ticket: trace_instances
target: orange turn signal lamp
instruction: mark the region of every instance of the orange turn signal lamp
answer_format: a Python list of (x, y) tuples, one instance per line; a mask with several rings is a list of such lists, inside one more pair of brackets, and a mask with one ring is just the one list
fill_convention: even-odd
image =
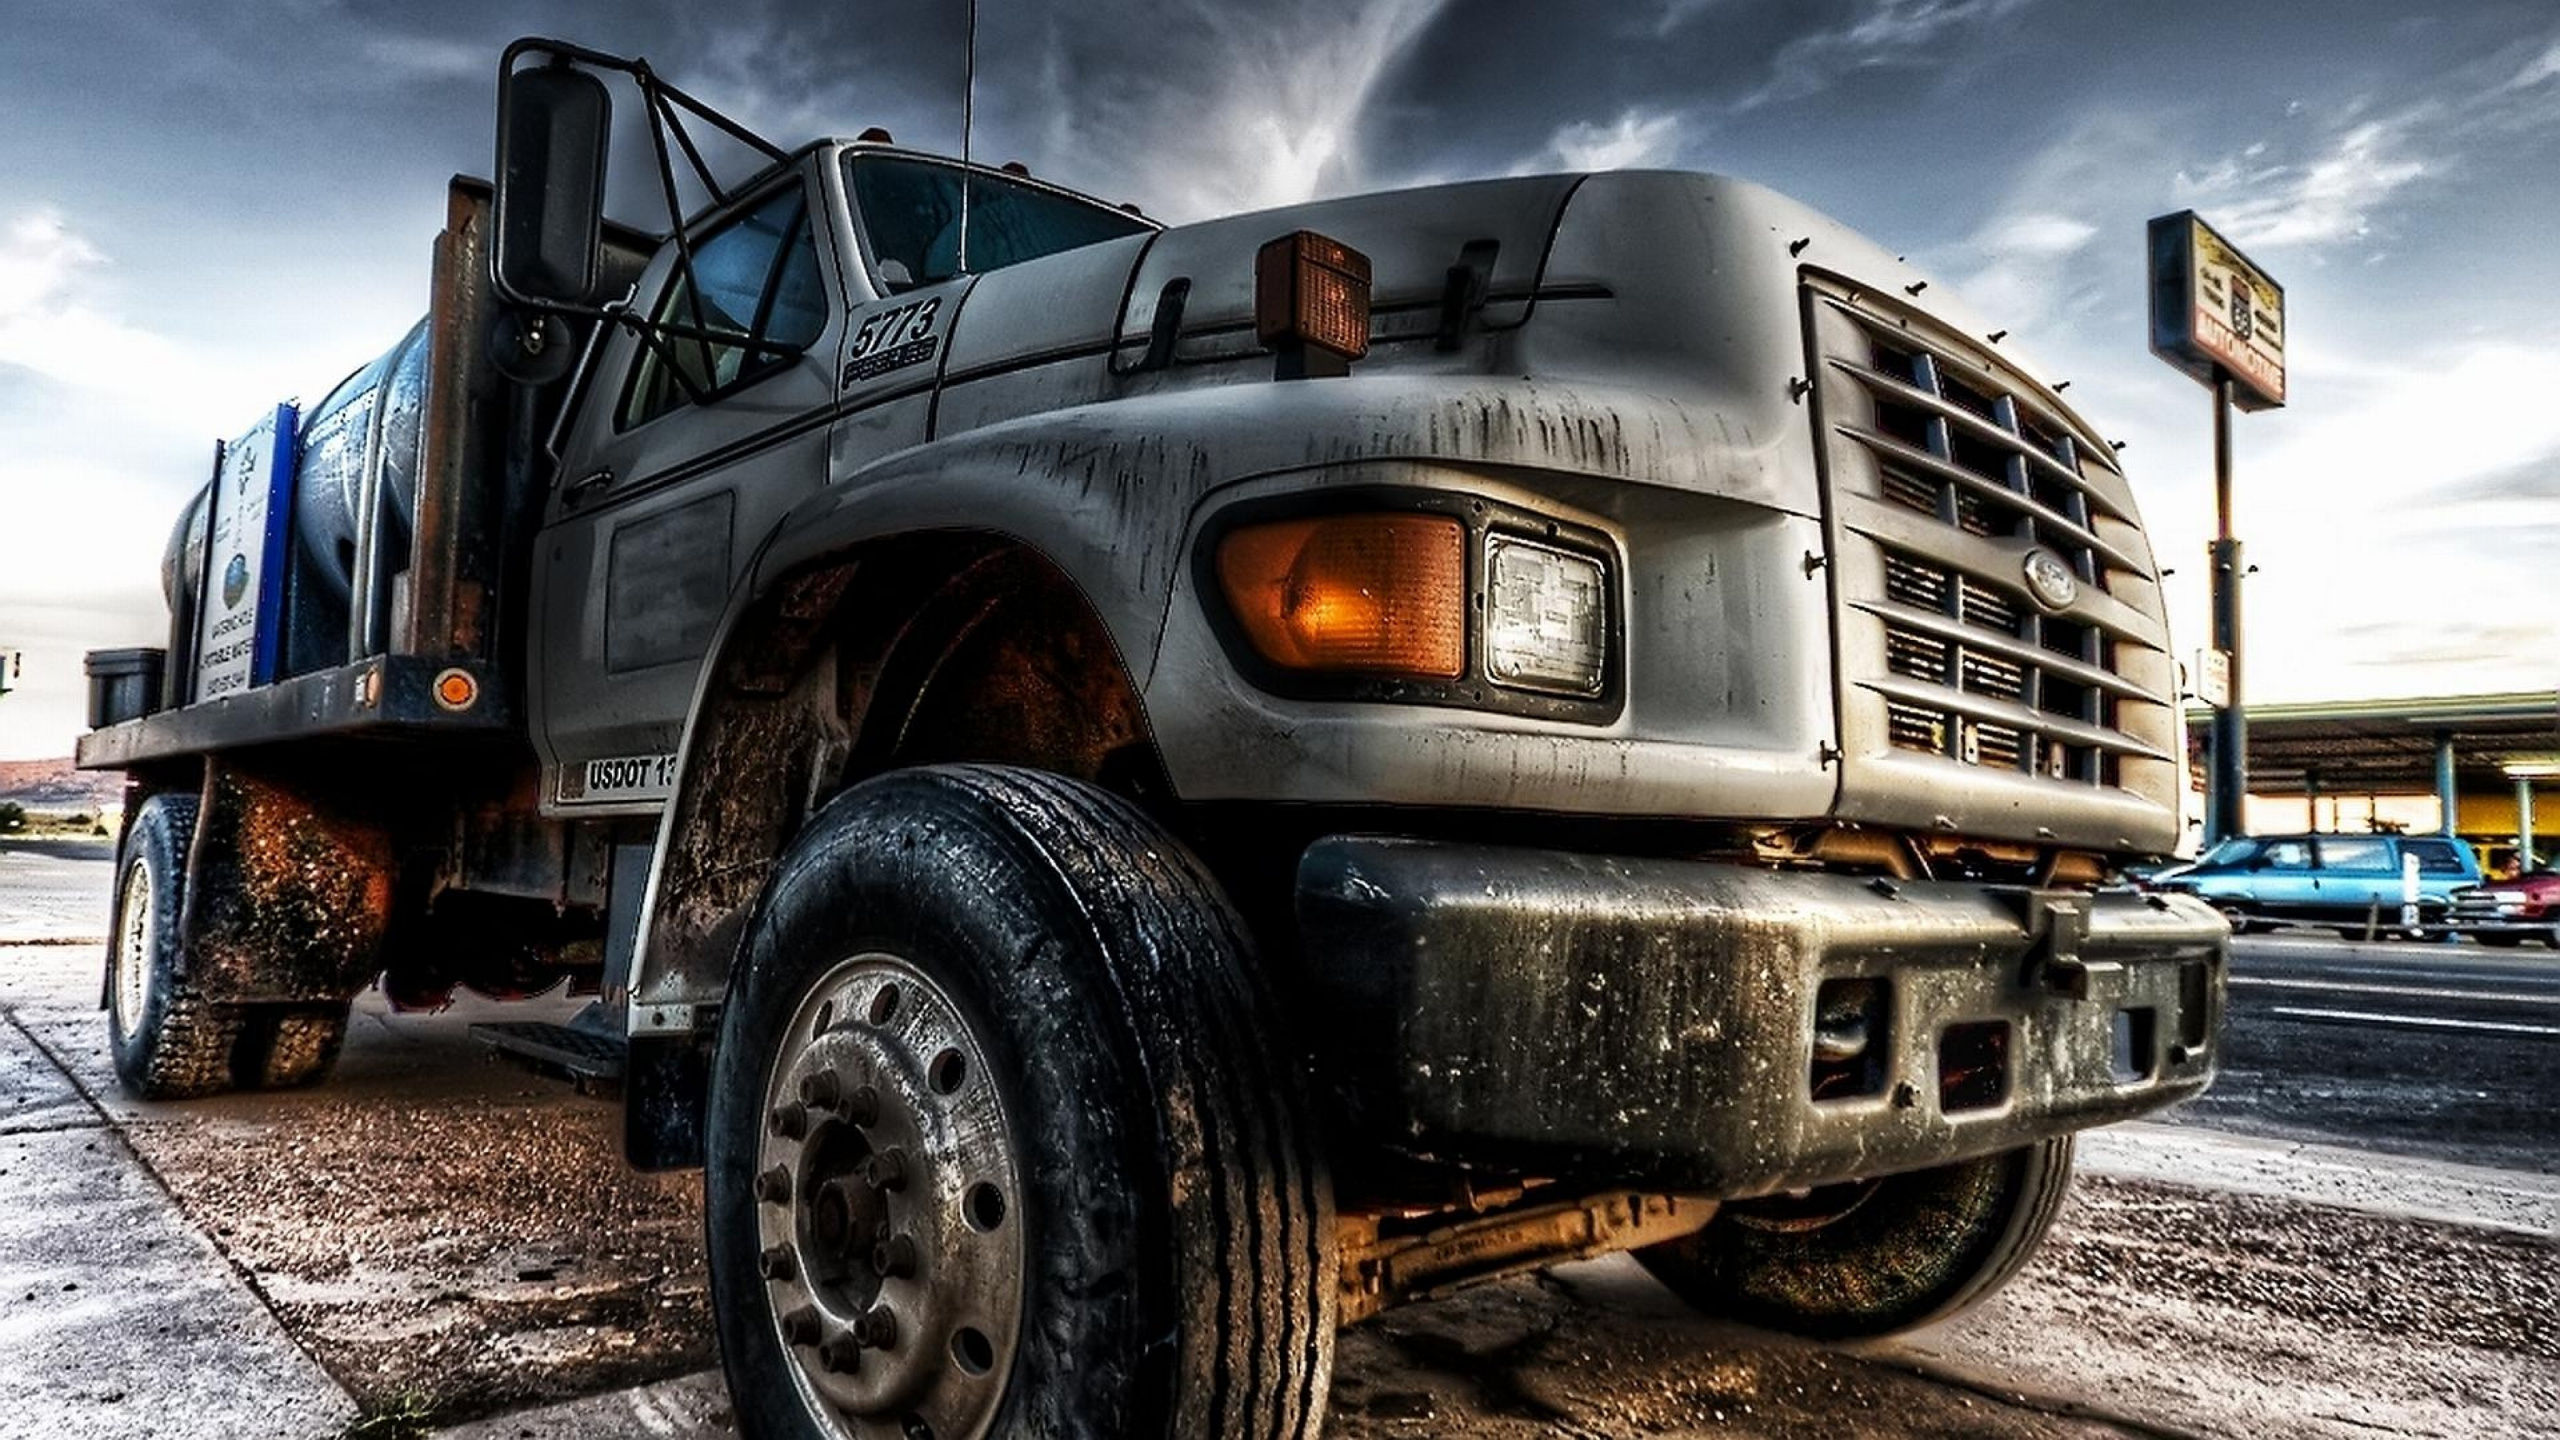
[(1299, 374), (1343, 374), (1345, 365), (1366, 355), (1370, 334), (1372, 266), (1368, 257), (1338, 241), (1303, 229), (1267, 242), (1257, 252), (1255, 307), (1257, 341), (1280, 352), (1286, 379), (1291, 358), (1312, 351), (1332, 358), (1333, 364), (1300, 365)]
[(1271, 665), (1288, 670), (1455, 679), (1465, 670), (1468, 617), (1465, 528), (1455, 517), (1410, 513), (1362, 513), (1311, 516), (1244, 525), (1228, 532), (1218, 543), (1215, 569), (1229, 608), (1252, 647)]
[(458, 712), (472, 708), (479, 696), (479, 683), (471, 673), (458, 667), (444, 669), (435, 677), (433, 688), (436, 704), (448, 711)]

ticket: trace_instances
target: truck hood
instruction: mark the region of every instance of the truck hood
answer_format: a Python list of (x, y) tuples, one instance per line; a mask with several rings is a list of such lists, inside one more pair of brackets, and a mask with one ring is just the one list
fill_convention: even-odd
[(1491, 250), (1484, 325), (1515, 325), (1525, 317), (1549, 240), (1580, 175), (1557, 175), (1467, 183), (1310, 203), (1226, 217), (1069, 252), (990, 273), (977, 281), (966, 302), (968, 321), (955, 330), (945, 375), (956, 379), (1031, 364), (1063, 352), (1122, 347), (1124, 366), (1144, 351), (1170, 283), (1188, 282), (1182, 317), (1186, 361), (1221, 357), (1238, 335), (1252, 349), (1254, 256), (1263, 243), (1301, 229), (1318, 231), (1362, 251), (1372, 262), (1372, 314), (1383, 320), (1426, 313), (1435, 324), (1450, 267)]

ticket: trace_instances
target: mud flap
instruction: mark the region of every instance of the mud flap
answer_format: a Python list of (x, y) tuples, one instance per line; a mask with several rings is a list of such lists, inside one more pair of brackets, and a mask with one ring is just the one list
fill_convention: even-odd
[(645, 1173), (701, 1167), (704, 1163), (704, 1132), (710, 1056), (710, 1044), (691, 1035), (668, 1037), (633, 1037), (628, 1044), (623, 1078), (625, 1159), (633, 1169)]
[(224, 1004), (347, 1000), (378, 975), (393, 908), (395, 856), (388, 828), (217, 759), (210, 765), (188, 863), (182, 926), (185, 963), (207, 999)]

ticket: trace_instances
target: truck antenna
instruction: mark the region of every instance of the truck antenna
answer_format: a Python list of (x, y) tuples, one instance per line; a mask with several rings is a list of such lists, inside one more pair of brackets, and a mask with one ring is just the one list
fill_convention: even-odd
[(968, 273), (970, 203), (973, 175), (970, 168), (974, 102), (975, 45), (978, 9), (977, 0), (967, 0), (964, 46), (964, 83), (962, 153), (963, 168), (959, 209), (957, 271), (960, 275)]

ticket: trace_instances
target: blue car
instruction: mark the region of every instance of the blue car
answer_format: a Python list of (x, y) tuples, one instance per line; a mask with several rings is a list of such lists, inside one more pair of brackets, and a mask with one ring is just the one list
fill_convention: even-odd
[(2438, 932), (2449, 918), (2454, 892), (2480, 884), (2483, 877), (2471, 848), (2452, 837), (2375, 834), (2302, 834), (2235, 838), (2221, 843), (2192, 863), (2154, 876), (2152, 888), (2196, 894), (2221, 910), (2239, 933), (2269, 928), (2274, 921), (2305, 921), (2335, 925), (2344, 933), (2361, 934), (2369, 919), (2399, 931), (2404, 857), (2416, 858), (2421, 928)]

